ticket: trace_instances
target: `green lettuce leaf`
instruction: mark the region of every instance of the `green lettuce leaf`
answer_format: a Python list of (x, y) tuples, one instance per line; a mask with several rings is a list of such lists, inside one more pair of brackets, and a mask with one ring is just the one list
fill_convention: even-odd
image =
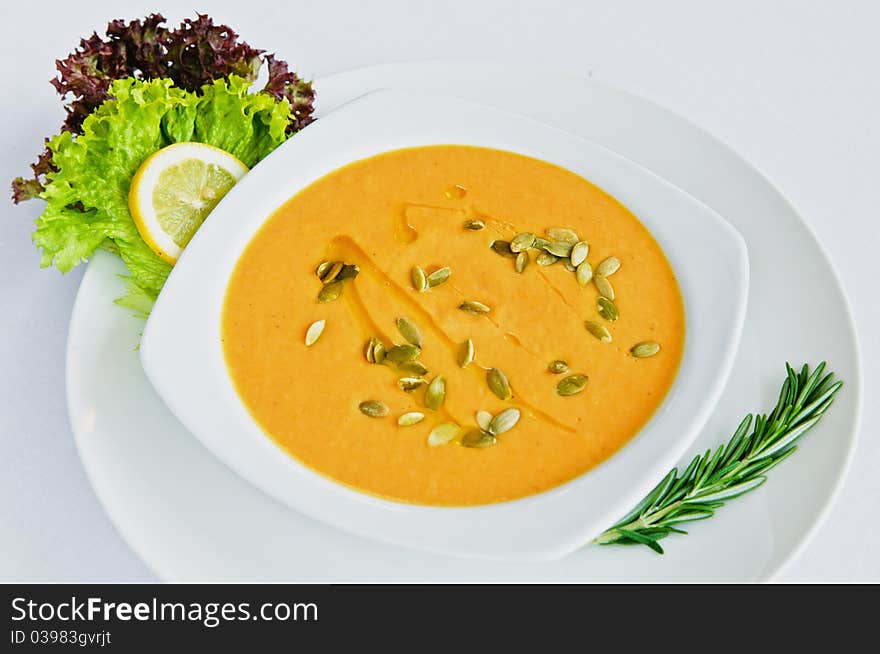
[(54, 168), (42, 196), (48, 204), (37, 221), (33, 240), (42, 253), (42, 266), (53, 265), (65, 273), (103, 247), (121, 256), (131, 274), (126, 278), (127, 294), (117, 302), (147, 315), (172, 267), (155, 254), (141, 238), (127, 206), (130, 182), (143, 161), (156, 151), (175, 142), (198, 141), (222, 148), (251, 168), (286, 139), (291, 110), (287, 99), (278, 100), (265, 93), (248, 93), (249, 81), (233, 76), (227, 80), (217, 80), (202, 88), (200, 95), (177, 88), (167, 79), (141, 81), (130, 78), (115, 81), (110, 88), (110, 98), (85, 119), (80, 136), (65, 132), (49, 140)]

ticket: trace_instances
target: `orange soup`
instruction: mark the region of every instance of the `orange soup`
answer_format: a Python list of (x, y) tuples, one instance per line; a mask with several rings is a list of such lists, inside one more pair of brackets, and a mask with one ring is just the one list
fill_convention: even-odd
[(430, 505), (474, 505), (506, 501), (544, 491), (581, 475), (613, 454), (639, 431), (662, 402), (676, 375), (683, 349), (685, 318), (678, 284), (663, 251), (641, 222), (614, 198), (575, 173), (543, 161), (499, 150), (451, 145), (402, 149), (362, 160), (332, 172), (295, 195), (266, 222), (243, 253), (229, 283), (223, 315), (223, 345), (230, 375), (243, 402), (271, 439), (307, 467), (355, 489), (393, 500)]

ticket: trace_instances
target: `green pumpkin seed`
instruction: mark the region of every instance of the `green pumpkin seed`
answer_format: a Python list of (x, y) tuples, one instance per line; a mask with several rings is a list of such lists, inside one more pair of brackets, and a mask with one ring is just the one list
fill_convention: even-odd
[(510, 430), (516, 425), (520, 418), (521, 414), (519, 409), (513, 408), (507, 408), (496, 415), (490, 422), (487, 431), (492, 435), (497, 436)]
[(324, 284), (328, 284), (335, 280), (341, 271), (344, 265), (344, 263), (340, 261), (334, 261), (321, 279)]
[(463, 225), (465, 229), (473, 231), (478, 231), (483, 229), (487, 226), (484, 221), (479, 219), (474, 219), (465, 221)]
[(518, 252), (515, 262), (514, 268), (517, 273), (522, 273), (530, 262), (530, 258), (527, 251)]
[(567, 372), (569, 368), (567, 363), (562, 360), (553, 360), (548, 366), (548, 371), (554, 374), (562, 374)]
[(387, 416), (390, 410), (386, 404), (380, 401), (371, 400), (362, 402), (359, 405), (359, 410), (365, 415), (374, 418), (381, 418)]
[(535, 239), (535, 235), (531, 233), (521, 233), (512, 240), (509, 245), (511, 252), (516, 253), (522, 252), (533, 246)]
[(426, 279), (429, 287), (432, 288), (436, 287), (446, 282), (450, 277), (452, 272), (450, 267), (446, 266), (447, 267), (442, 267), (429, 274)]
[(555, 264), (560, 259), (547, 251), (542, 251), (537, 254), (535, 261), (538, 265), (543, 266), (547, 266)]
[(402, 377), (397, 380), (397, 385), (405, 392), (410, 392), (414, 391), (427, 382), (420, 377)]
[(398, 330), (405, 340), (411, 344), (421, 347), (422, 343), (422, 337), (420, 331), (417, 326), (405, 317), (401, 317), (397, 319), (396, 324)]
[(532, 247), (539, 250), (543, 250), (550, 244), (549, 240), (536, 236), (535, 240)]
[(512, 392), (506, 375), (500, 370), (496, 368), (491, 368), (487, 373), (487, 383), (491, 391), (501, 400), (509, 400), (512, 396)]
[[(402, 345), (396, 345), (387, 350), (384, 359), (392, 363), (401, 363), (406, 361), (410, 361), (418, 357), (421, 351), (421, 347), (411, 344), (406, 344)], [(375, 348), (374, 350), (374, 358), (375, 356)]]
[(457, 424), (450, 422), (446, 422), (438, 425), (433, 428), (429, 434), (428, 439), (429, 446), (434, 447), (440, 446), (449, 443), (457, 436), (461, 429)]
[(472, 339), (469, 338), (461, 344), (457, 356), (457, 362), (460, 367), (465, 368), (474, 360), (475, 350)]
[(488, 433), (478, 429), (474, 429), (467, 432), (461, 439), (461, 445), (465, 447), (474, 448), (481, 448), (488, 447), (495, 444), (497, 442), (495, 437)]
[(589, 283), (593, 276), (593, 271), (589, 262), (584, 261), (576, 268), (576, 278), (578, 283), (583, 286)]
[(324, 276), (325, 276), (334, 263), (333, 261), (328, 261), (324, 260), (317, 267), (315, 271), (316, 276), (323, 281)]
[(562, 259), (562, 262), (564, 267), (568, 272), (575, 273), (577, 268), (571, 263), (570, 259)]
[(589, 244), (584, 241), (578, 241), (572, 248), (570, 256), (572, 265), (576, 267), (585, 261), (589, 252)]
[(491, 309), (486, 305), (477, 301), (463, 301), (458, 308), (463, 311), (476, 315), (489, 313)]
[(543, 249), (547, 252), (559, 258), (569, 258), (573, 248), (573, 244), (562, 241), (552, 241)]
[(562, 379), (557, 385), (557, 393), (561, 396), (570, 396), (582, 392), (586, 387), (588, 380), (588, 376), (581, 374), (574, 374)]
[(613, 301), (603, 296), (599, 296), (597, 299), (597, 307), (599, 315), (608, 321), (613, 322), (617, 320), (619, 316), (619, 312)]
[(350, 279), (354, 279), (359, 274), (360, 268), (355, 264), (344, 264), (342, 268), (338, 274), (335, 280), (342, 281)]
[(335, 280), (324, 285), (318, 295), (317, 298), (319, 302), (331, 302), (338, 299), (343, 289), (343, 284), (341, 281)]
[(612, 343), (612, 336), (606, 327), (594, 321), (586, 321), (585, 325), (587, 330), (595, 337), (601, 341), (607, 343)]
[(417, 360), (400, 362), (397, 366), (398, 370), (410, 373), (417, 376), (424, 376), (429, 371), (424, 364)]
[(573, 230), (562, 227), (552, 227), (545, 230), (545, 233), (551, 241), (561, 241), (573, 245), (580, 240), (577, 234)]
[(606, 277), (598, 274), (593, 276), (593, 282), (597, 289), (600, 295), (610, 300), (614, 300), (615, 296), (614, 289)]
[(308, 347), (314, 344), (319, 339), (323, 332), (326, 321), (322, 319), (312, 323), (307, 330), (305, 338), (305, 345)]
[(645, 358), (655, 356), (660, 350), (660, 344), (652, 341), (639, 342), (631, 348), (630, 351), (632, 355), (637, 358)]
[(514, 258), (516, 257), (516, 253), (513, 252), (510, 248), (510, 244), (508, 241), (500, 240), (495, 240), (490, 244), (490, 248), (498, 254), (505, 257)]
[(621, 261), (617, 258), (612, 256), (605, 259), (597, 266), (595, 274), (607, 277), (618, 271), (621, 266)]
[(373, 347), (372, 352), (374, 363), (379, 364), (383, 364), (387, 355), (387, 351), (383, 343), (377, 339)]
[(488, 431), (489, 425), (493, 418), (493, 415), (489, 412), (484, 410), (476, 411), (476, 422), (479, 427), (484, 431)]
[(414, 412), (409, 412), (404, 414), (399, 417), (397, 422), (399, 426), (411, 426), (416, 424), (420, 422), (425, 418), (425, 414), (421, 412), (416, 411)]
[(414, 266), (411, 271), (411, 279), (413, 287), (417, 292), (423, 292), (428, 289), (428, 284), (425, 272), (420, 266)]
[(429, 383), (425, 396), (425, 403), (428, 408), (435, 411), (439, 409), (444, 404), (446, 396), (446, 385), (445, 380), (442, 376), (438, 375)]

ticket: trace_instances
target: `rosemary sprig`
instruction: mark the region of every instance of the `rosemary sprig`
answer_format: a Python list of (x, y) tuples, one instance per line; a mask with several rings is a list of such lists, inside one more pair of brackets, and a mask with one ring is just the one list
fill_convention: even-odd
[(664, 551), (658, 541), (672, 533), (687, 534), (676, 525), (711, 517), (727, 501), (755, 489), (765, 482), (768, 471), (794, 452), (798, 440), (819, 421), (834, 399), (843, 382), (833, 380), (832, 372), (823, 376), (826, 362), (821, 362), (811, 374), (806, 363), (798, 374), (786, 363), (787, 376), (782, 385), (778, 401), (770, 415), (746, 416), (728, 443), (694, 458), (681, 474), (674, 467), (634, 509), (593, 541), (598, 544), (643, 544), (661, 555)]

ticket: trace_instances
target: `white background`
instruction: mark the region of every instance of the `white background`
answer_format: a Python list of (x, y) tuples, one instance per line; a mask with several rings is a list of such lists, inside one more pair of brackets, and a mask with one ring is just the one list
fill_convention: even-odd
[[(47, 2), (7, 3), (0, 24), (0, 65), (4, 109), (0, 126), (0, 185), (23, 172), (41, 148), (42, 137), (55, 133), (63, 117), (55, 91), (49, 84), (55, 59), (63, 56), (84, 36), (116, 17), (134, 18), (159, 9), (173, 24), (198, 10), (232, 26), (253, 46), (274, 50), (308, 78), (374, 64), (433, 58), (492, 58), (516, 66), (518, 61), (593, 78), (649, 98), (712, 132), (761, 169), (797, 206), (824, 245), (846, 288), (859, 330), (865, 376), (865, 406), (860, 440), (852, 470), (828, 519), (781, 579), (787, 581), (880, 581), (880, 532), (876, 520), (880, 503), (877, 383), (880, 370), (880, 300), (877, 277), (880, 236), (877, 195), (880, 166), (880, 38), (880, 4), (869, 2), (680, 2), (535, 1), (385, 2), (296, 1), (276, 2)], [(103, 512), (83, 473), (68, 425), (64, 389), (64, 356), (67, 324), (81, 271), (62, 276), (53, 270), (39, 270), (39, 256), (28, 240), (39, 202), (17, 207), (0, 199), (0, 570), (0, 581), (150, 581), (153, 576), (120, 539)], [(530, 102), (541, 103), (541, 79), (522, 78)]]

